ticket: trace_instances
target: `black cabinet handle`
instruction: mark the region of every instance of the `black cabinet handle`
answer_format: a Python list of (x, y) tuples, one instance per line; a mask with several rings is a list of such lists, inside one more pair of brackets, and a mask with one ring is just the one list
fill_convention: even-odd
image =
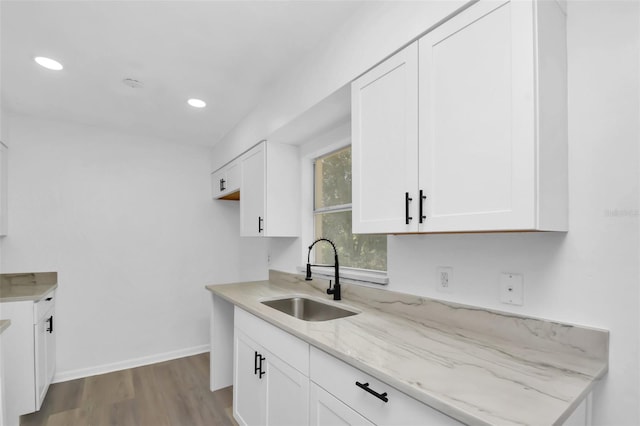
[(419, 199), (420, 197), (419, 204), (419, 223), (423, 223), (425, 221), (426, 217), (423, 213), (423, 203), (426, 198), (426, 197), (423, 193), (423, 192), (422, 188), (419, 192)]
[(49, 326), (46, 330), (47, 332), (52, 333), (53, 333), (53, 316), (49, 317), (47, 320), (48, 324), (49, 322)]
[(44, 300), (49, 301), (53, 300), (53, 297), (49, 297)]
[(408, 226), (409, 222), (413, 219), (410, 215), (409, 217), (409, 205), (412, 200), (411, 196), (410, 198), (408, 192), (406, 192), (405, 195), (405, 222)]
[(261, 379), (264, 374), (267, 374), (263, 371), (262, 367), (262, 363), (266, 358), (264, 357), (256, 351), (254, 351), (254, 375), (258, 374), (260, 379)]
[(220, 181), (220, 191), (224, 191), (226, 189), (225, 184), (226, 183), (225, 179), (221, 178)]
[(385, 392), (381, 394), (373, 390), (369, 387), (369, 383), (364, 383), (364, 384), (357, 381), (355, 383), (357, 386), (371, 394), (380, 399), (386, 403), (388, 402), (387, 393)]
[(263, 218), (259, 216), (258, 219), (258, 233), (261, 233), (264, 229), (262, 225), (263, 221)]
[(263, 371), (263, 360), (264, 362), (266, 358), (260, 355), (259, 364), (259, 379), (261, 379), (263, 375), (267, 374), (265, 373), (267, 372)]

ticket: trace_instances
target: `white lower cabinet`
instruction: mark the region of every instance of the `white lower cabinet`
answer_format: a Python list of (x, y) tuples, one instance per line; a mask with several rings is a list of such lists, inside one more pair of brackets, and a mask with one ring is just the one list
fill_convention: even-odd
[(310, 426), (354, 426), (358, 425), (373, 426), (374, 424), (325, 390), (312, 382), (310, 392)]
[[(382, 425), (389, 426), (459, 426), (463, 424), (352, 366), (235, 306), (234, 317), (233, 414), (239, 425), (254, 426), (304, 426)], [(590, 405), (588, 397), (563, 424), (574, 426), (589, 424)]]
[(2, 348), (5, 366), (6, 414), (8, 426), (19, 425), (19, 416), (39, 410), (55, 373), (56, 357), (55, 306), (55, 294), (53, 290), (37, 302), (29, 301), (5, 302), (1, 306), (3, 318), (11, 319), (11, 325), (3, 334)]
[(234, 402), (233, 407), (234, 417), (240, 425), (281, 426), (298, 426), (308, 424), (309, 416), (308, 344), (259, 319), (237, 308), (234, 315), (235, 328), (234, 333)]

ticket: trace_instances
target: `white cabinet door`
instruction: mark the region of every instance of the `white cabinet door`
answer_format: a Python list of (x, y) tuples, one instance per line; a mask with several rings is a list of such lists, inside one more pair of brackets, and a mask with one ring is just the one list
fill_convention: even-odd
[(425, 191), (426, 199), (424, 203), (426, 218), (420, 231), (465, 231), (517, 229), (535, 229), (535, 97), (533, 7), (530, 2), (487, 2), (479, 3), (445, 23), (419, 40), (420, 132), (420, 154), (419, 187)]
[(240, 162), (234, 160), (211, 174), (212, 198), (217, 199), (234, 200), (238, 200), (238, 192), (240, 188)]
[(240, 235), (246, 237), (294, 237), (299, 235), (300, 221), (300, 184), (298, 148), (290, 145), (270, 143), (263, 141), (240, 157)]
[(48, 355), (47, 345), (48, 341), (47, 334), (48, 321), (43, 317), (38, 323), (34, 325), (36, 359), (35, 368), (35, 375), (36, 379), (35, 383), (36, 389), (36, 410), (39, 410), (45, 395), (48, 388), (47, 371), (47, 353)]
[[(53, 309), (50, 316), (49, 323), (46, 329), (46, 345), (47, 349), (46, 362), (46, 372), (47, 389), (50, 383), (52, 383), (56, 368), (56, 334), (54, 321), (55, 319), (55, 312)], [(44, 394), (41, 398), (44, 399)], [(46, 395), (46, 389), (45, 392)]]
[(36, 410), (39, 410), (43, 402), (50, 384), (52, 381), (55, 371), (56, 354), (54, 324), (54, 311), (53, 306), (41, 315), (34, 327), (35, 345), (35, 370), (36, 402)]
[(267, 368), (262, 379), (267, 381), (266, 398), (267, 421), (265, 425), (276, 426), (297, 426), (309, 424), (309, 378), (266, 350), (263, 354)]
[(357, 425), (372, 426), (374, 425), (365, 418), (316, 384), (312, 382), (310, 390), (310, 426), (353, 426)]
[(417, 201), (416, 187), (418, 178), (418, 83), (417, 68), (418, 54), (417, 43), (414, 43), (381, 64), (352, 83), (352, 147), (353, 233), (380, 233), (417, 231), (416, 209)]
[(217, 199), (221, 197), (224, 192), (226, 179), (226, 172), (223, 168), (211, 174), (212, 196), (213, 199)]
[(265, 230), (268, 225), (265, 217), (266, 199), (266, 151), (264, 142), (247, 153), (241, 160), (241, 191), (240, 214), (240, 232), (241, 236), (260, 236), (265, 234)]
[(248, 426), (255, 425), (266, 425), (266, 381), (259, 377), (258, 362), (258, 354), (257, 345), (242, 332), (236, 329), (234, 335), (234, 375), (233, 398), (233, 409), (234, 417), (239, 424)]
[(234, 339), (234, 417), (240, 424), (250, 426), (263, 426), (267, 425), (280, 426), (296, 426), (308, 424), (308, 407), (309, 378), (255, 342), (240, 330), (236, 328)]

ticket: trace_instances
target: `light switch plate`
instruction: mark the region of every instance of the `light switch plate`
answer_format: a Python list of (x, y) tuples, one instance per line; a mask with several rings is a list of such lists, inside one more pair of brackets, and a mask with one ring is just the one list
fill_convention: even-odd
[(500, 277), (500, 300), (502, 303), (523, 306), (523, 295), (524, 291), (523, 284), (523, 274), (507, 273), (502, 273)]

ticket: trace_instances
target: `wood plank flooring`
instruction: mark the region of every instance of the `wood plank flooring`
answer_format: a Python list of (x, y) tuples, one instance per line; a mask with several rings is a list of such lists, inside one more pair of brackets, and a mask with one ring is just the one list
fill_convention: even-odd
[(51, 385), (40, 411), (20, 417), (20, 426), (199, 426), (238, 426), (232, 416), (232, 387), (226, 388), (212, 393), (209, 389), (209, 354), (207, 353), (165, 362)]

